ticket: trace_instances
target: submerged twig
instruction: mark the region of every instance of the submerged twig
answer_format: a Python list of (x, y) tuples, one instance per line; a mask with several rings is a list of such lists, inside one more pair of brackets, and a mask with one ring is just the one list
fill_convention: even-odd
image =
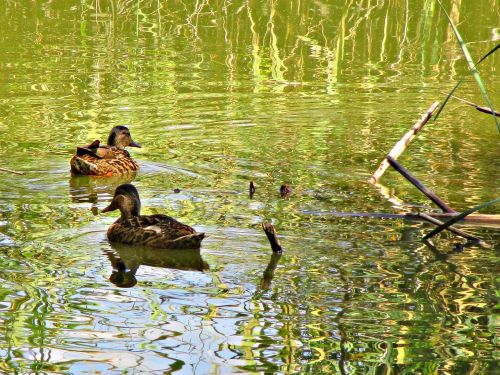
[[(451, 227), (445, 228), (449, 231), (468, 240), (474, 241), (479, 243), (481, 242), (480, 238), (479, 238), (464, 231), (450, 226)], [(418, 213), (417, 216), (431, 223), (436, 225), (440, 225), (444, 224), (443, 222), (428, 215), (424, 213)]]
[(1, 167), (0, 166), (0, 171), (2, 171), (15, 174), (19, 175), (23, 175), (26, 173), (22, 172), (16, 171)]
[[(371, 218), (394, 219), (421, 220), (418, 213), (407, 213), (403, 214), (383, 213), (357, 212), (315, 212), (307, 211), (304, 213), (319, 216), (346, 217), (364, 217)], [(487, 226), (495, 228), (500, 228), (500, 215), (488, 214), (479, 214), (475, 215), (473, 214), (460, 219), (472, 225)], [(440, 219), (450, 219), (456, 217), (458, 213), (428, 213), (429, 216)]]
[(434, 236), (459, 221), (462, 220), (469, 215), (478, 210), (497, 203), (500, 202), (500, 198), (495, 199), (495, 200), (485, 203), (479, 205), (465, 211), (453, 217), (423, 237), (424, 241)]
[(431, 200), (435, 204), (442, 209), (443, 213), (444, 212), (452, 213), (457, 212), (450, 207), (434, 193), (423, 185), (420, 181), (401, 165), (392, 157), (388, 155), (387, 159), (390, 165), (412, 184)]
[[(388, 155), (396, 159), (397, 159), (412, 141), (416, 135), (423, 127), (428, 121), (432, 115), (439, 105), (439, 101), (435, 101), (431, 106), (421, 117), (405, 135), (399, 140), (389, 153)], [(373, 174), (368, 181), (373, 184), (377, 182), (381, 177), (390, 165), (386, 157), (381, 163), (377, 170)]]

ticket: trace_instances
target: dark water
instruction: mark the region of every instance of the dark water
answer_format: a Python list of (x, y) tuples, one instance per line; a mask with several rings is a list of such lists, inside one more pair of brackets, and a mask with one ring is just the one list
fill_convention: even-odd
[[(7, 373), (322, 373), (493, 374), (498, 355), (497, 291), (499, 229), (464, 226), (487, 244), (454, 251), (461, 238), (441, 233), (429, 247), (419, 240), (432, 227), (418, 222), (372, 218), (334, 217), (331, 212), (402, 212), (395, 199), (417, 208), (430, 205), (425, 198), (392, 170), (385, 175), (378, 189), (365, 182), (389, 149), (427, 108), (462, 77), (466, 80), (455, 95), (485, 105), (445, 18), (434, 1), (290, 1), (249, 2), (245, 1), (57, 1), (23, 2), (2, 0), (0, 16), (0, 166), (25, 173), (21, 175), (0, 171), (0, 371)], [(492, 119), (453, 99), (436, 122), (431, 122), (399, 160), (437, 194), (459, 211), (499, 197), (499, 135)], [(68, 161), (77, 146), (105, 138), (113, 125), (126, 124), (143, 148), (130, 150), (142, 168), (133, 181), (141, 195), (144, 213), (167, 213), (207, 233), (200, 252), (172, 253), (111, 246), (105, 236), (106, 229), (116, 218), (116, 214), (93, 215), (108, 204), (116, 186), (129, 180), (80, 177), (71, 179)], [(476, 61), (499, 43), (499, 2), (455, 1), (445, 3)], [(480, 64), (480, 73), (494, 103), (499, 106), (498, 52)], [(285, 250), (281, 258), (273, 257), (260, 225), (266, 219), (274, 222)], [(286, 182), (295, 189), (289, 198), (280, 198), (279, 187)], [(252, 200), (247, 193), (251, 179), (258, 188)], [(498, 207), (489, 207), (483, 213), (498, 213)], [(128, 271), (118, 270), (120, 262), (127, 264)]]

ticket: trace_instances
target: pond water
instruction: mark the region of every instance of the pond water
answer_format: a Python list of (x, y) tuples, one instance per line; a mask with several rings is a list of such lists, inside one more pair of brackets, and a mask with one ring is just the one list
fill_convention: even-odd
[[(335, 212), (404, 212), (395, 203), (398, 198), (414, 210), (431, 209), (427, 199), (393, 171), (386, 172), (378, 188), (366, 183), (381, 159), (429, 106), (464, 77), (465, 81), (455, 95), (485, 106), (445, 17), (436, 1), (405, 1), (159, 1), (99, 0), (22, 2), (3, 0), (0, 15), (0, 166), (25, 174), (0, 172), (0, 372), (11, 373), (320, 373), (365, 374), (413, 373), (492, 374), (498, 359), (498, 323), (495, 319), (499, 241), (499, 228), (462, 226), (487, 244), (455, 251), (462, 239), (443, 232), (428, 246), (419, 239), (432, 228), (428, 224), (393, 219), (336, 217)], [(458, 211), (498, 197), (500, 176), (499, 135), (492, 118), (452, 99), (437, 121), (431, 121), (399, 160), (431, 189)], [(116, 213), (100, 214), (119, 184), (131, 181), (140, 191), (144, 213), (167, 213), (207, 234), (200, 251), (165, 252), (109, 245), (105, 230), (116, 218)], [(68, 162), (76, 147), (105, 137), (114, 125), (127, 125), (142, 148), (129, 150), (142, 169), (127, 179), (70, 177)], [(444, 1), (476, 61), (499, 43), (499, 1), (456, 1)], [(479, 70), (493, 102), (500, 106), (499, 53), (482, 62)], [(265, 220), (274, 222), (285, 250), (281, 258), (273, 256), (260, 224)], [(294, 188), (291, 196), (282, 199), (278, 188), (285, 182)], [(248, 182), (255, 181), (256, 194), (249, 198)], [(493, 205), (482, 212), (499, 212)]]

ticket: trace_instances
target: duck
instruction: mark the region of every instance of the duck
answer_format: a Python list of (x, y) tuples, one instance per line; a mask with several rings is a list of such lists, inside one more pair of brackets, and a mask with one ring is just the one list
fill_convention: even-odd
[(116, 190), (111, 203), (100, 212), (105, 213), (116, 210), (120, 210), (121, 216), (107, 229), (107, 238), (112, 243), (119, 243), (159, 249), (199, 249), (206, 234), (197, 232), (191, 227), (182, 223), (171, 217), (163, 214), (145, 215), (140, 215), (141, 204), (139, 194), (135, 186), (131, 184), (122, 184)]
[(73, 175), (111, 176), (120, 175), (138, 171), (139, 166), (131, 157), (125, 147), (141, 147), (141, 145), (132, 139), (129, 129), (125, 126), (115, 126), (110, 131), (107, 142), (107, 146), (101, 146), (100, 141), (96, 140), (90, 144), (82, 147), (77, 147), (76, 153), (70, 160), (71, 171)]

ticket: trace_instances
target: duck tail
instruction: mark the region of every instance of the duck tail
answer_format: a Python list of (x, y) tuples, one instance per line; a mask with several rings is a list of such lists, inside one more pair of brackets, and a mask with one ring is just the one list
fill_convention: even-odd
[(174, 240), (173, 241), (172, 248), (188, 248), (193, 249), (201, 247), (201, 243), (205, 236), (205, 233), (195, 233), (189, 235), (183, 236)]
[(74, 156), (71, 160), (70, 164), (72, 173), (80, 175), (88, 175), (95, 174), (96, 170), (96, 166), (83, 159), (78, 156)]
[(87, 147), (77, 147), (77, 150), (76, 155), (79, 156), (88, 155), (94, 158), (98, 159), (102, 159), (104, 158), (98, 155), (97, 154), (97, 148), (91, 149)]

